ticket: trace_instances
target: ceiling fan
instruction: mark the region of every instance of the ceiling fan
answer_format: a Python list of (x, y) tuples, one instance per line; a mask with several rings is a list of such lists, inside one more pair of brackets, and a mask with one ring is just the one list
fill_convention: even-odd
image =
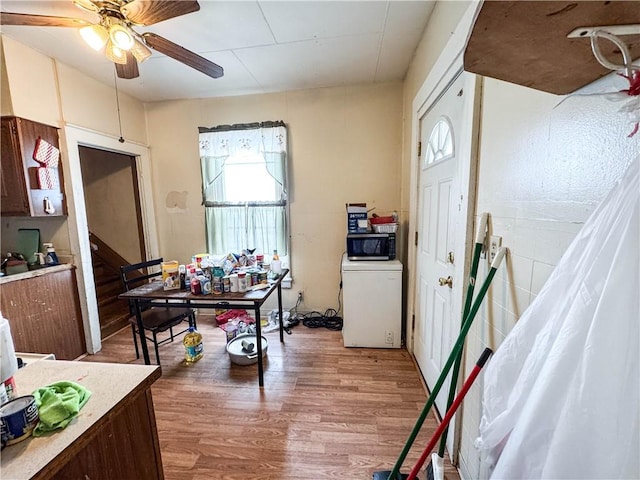
[(90, 47), (97, 51), (103, 50), (107, 58), (115, 63), (118, 78), (131, 79), (139, 77), (138, 62), (142, 62), (152, 55), (151, 48), (172, 58), (213, 78), (223, 77), (223, 68), (201, 56), (182, 47), (160, 36), (150, 32), (138, 33), (132, 27), (143, 27), (199, 10), (200, 6), (196, 0), (73, 0), (74, 4), (80, 8), (97, 14), (99, 18), (95, 24), (78, 18), (28, 14), (0, 12), (0, 24), (5, 25), (67, 27), (78, 28), (82, 37)]

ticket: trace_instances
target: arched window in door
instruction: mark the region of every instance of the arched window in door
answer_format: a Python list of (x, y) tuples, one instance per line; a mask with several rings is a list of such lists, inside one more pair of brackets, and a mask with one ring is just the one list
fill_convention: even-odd
[(424, 168), (436, 162), (450, 158), (454, 155), (454, 150), (453, 131), (449, 119), (443, 116), (436, 123), (430, 133), (424, 163)]

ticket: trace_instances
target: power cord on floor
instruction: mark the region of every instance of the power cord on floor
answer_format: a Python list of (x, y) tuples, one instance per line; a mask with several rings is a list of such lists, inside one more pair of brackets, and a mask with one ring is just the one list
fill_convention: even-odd
[[(289, 310), (290, 318), (286, 323), (284, 330), (291, 335), (291, 328), (297, 326), (301, 320), (303, 325), (309, 328), (319, 328), (323, 327), (335, 331), (340, 331), (343, 327), (343, 319), (339, 315), (342, 308), (341, 295), (343, 286), (342, 279), (342, 270), (340, 267), (340, 280), (337, 298), (338, 306), (338, 310), (331, 308), (326, 309), (324, 313), (316, 311), (305, 313), (298, 313), (298, 307), (303, 297), (298, 296), (295, 306)], [(341, 257), (347, 252), (343, 252)]]
[(342, 330), (343, 324), (343, 319), (337, 315), (337, 311), (331, 308), (322, 313), (315, 311), (304, 314), (300, 314), (296, 315), (301, 319), (303, 325), (309, 328), (319, 328), (323, 327), (332, 330), (337, 331)]

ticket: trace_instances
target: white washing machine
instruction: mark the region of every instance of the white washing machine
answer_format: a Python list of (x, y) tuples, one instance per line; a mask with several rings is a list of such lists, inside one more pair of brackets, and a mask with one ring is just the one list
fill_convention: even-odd
[(343, 290), (343, 339), (345, 347), (401, 348), (402, 308), (402, 274), (403, 266), (399, 260), (377, 261), (349, 261), (345, 253), (342, 260), (341, 270)]

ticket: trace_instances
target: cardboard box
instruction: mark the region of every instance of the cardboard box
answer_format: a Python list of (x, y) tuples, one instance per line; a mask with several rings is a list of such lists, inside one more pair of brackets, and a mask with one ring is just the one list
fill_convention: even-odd
[(347, 217), (347, 221), (348, 233), (367, 233), (368, 229), (367, 218), (367, 210), (366, 203), (346, 203)]
[(162, 262), (161, 269), (162, 267), (162, 277), (164, 290), (180, 289), (179, 266), (178, 261), (170, 261), (168, 262)]

